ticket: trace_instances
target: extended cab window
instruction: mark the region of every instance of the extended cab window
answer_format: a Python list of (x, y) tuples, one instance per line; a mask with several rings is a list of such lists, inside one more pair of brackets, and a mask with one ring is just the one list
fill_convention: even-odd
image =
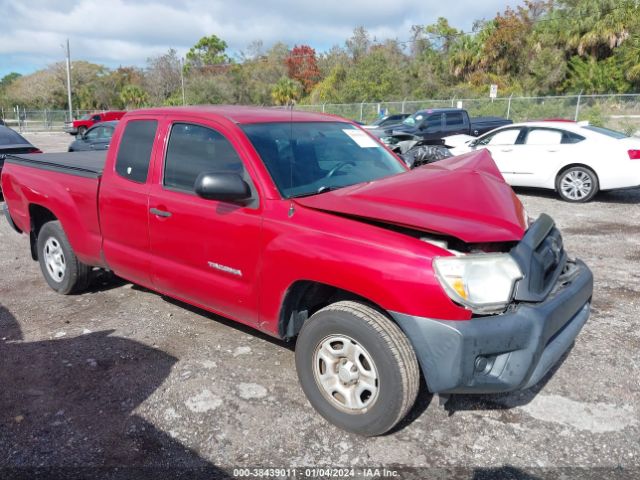
[(129, 180), (140, 183), (146, 182), (149, 166), (157, 125), (157, 120), (134, 120), (127, 123), (123, 136), (121, 140), (116, 161), (116, 172), (121, 176)]
[(184, 191), (193, 192), (195, 181), (199, 174), (204, 173), (229, 172), (244, 176), (244, 166), (236, 151), (226, 138), (216, 131), (209, 128), (197, 125), (184, 123), (175, 123), (172, 128), (166, 153), (163, 185), (167, 187)]

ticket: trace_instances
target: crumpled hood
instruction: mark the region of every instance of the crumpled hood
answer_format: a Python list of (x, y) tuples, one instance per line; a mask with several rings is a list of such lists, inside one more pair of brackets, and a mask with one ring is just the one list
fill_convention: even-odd
[(509, 185), (505, 182), (487, 150), (483, 149), (420, 167), (411, 171), (368, 183), (361, 184), (294, 200), (300, 204), (309, 208), (377, 221), (455, 237), (469, 243), (520, 241), (526, 229), (526, 214), (521, 203)]

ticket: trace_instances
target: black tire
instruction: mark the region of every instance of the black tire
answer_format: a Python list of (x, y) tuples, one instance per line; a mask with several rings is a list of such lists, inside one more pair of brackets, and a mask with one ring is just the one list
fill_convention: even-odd
[[(40, 230), (37, 240), (38, 260), (44, 277), (50, 287), (57, 292), (64, 295), (81, 292), (89, 285), (91, 268), (78, 260), (59, 221), (51, 221), (44, 224)], [(58, 269), (53, 268), (47, 258), (57, 257), (59, 260), (58, 264), (65, 267)]]
[[(582, 203), (590, 201), (599, 192), (599, 184), (597, 176), (591, 169), (581, 166), (574, 166), (560, 172), (556, 179), (556, 190), (559, 196), (565, 201), (575, 203)], [(572, 181), (576, 185), (581, 186), (572, 189), (571, 187)], [(584, 190), (588, 184), (588, 191)]]
[[(351, 301), (342, 301), (330, 305), (320, 310), (304, 323), (297, 340), (295, 352), (297, 373), (303, 390), (312, 405), (325, 419), (344, 430), (367, 436), (381, 435), (390, 430), (405, 417), (415, 402), (418, 393), (420, 378), (418, 363), (413, 349), (408, 339), (396, 324), (380, 312), (366, 305)], [(331, 339), (336, 337), (352, 339), (354, 345), (363, 349), (364, 353), (371, 357), (372, 364), (360, 361), (360, 365), (365, 364), (376, 374), (377, 390), (373, 398), (371, 392), (364, 401), (372, 401), (367, 407), (356, 410), (345, 409), (338, 398), (332, 398), (316, 377), (321, 374), (323, 359), (315, 354)], [(339, 362), (331, 372), (334, 378), (341, 367)], [(353, 388), (358, 389), (359, 378)]]

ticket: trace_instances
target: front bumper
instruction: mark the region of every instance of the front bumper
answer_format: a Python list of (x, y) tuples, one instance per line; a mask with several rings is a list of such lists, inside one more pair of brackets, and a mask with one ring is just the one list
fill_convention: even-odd
[(544, 301), (537, 303), (520, 303), (514, 309), (503, 314), (476, 318), (466, 321), (445, 321), (407, 315), (394, 312), (390, 312), (412, 343), (421, 366), (429, 390), (434, 393), (497, 393), (529, 388), (539, 382), (571, 346), (589, 316), (593, 284), (593, 275), (584, 263), (578, 260), (569, 264), (568, 271), (560, 277), (555, 288)]

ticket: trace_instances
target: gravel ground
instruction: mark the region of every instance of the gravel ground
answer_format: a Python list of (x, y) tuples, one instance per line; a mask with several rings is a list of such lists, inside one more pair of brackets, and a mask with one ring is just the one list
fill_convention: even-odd
[[(618, 474), (640, 475), (640, 274), (637, 269), (640, 258), (640, 189), (600, 194), (592, 204), (568, 205), (549, 193), (526, 190), (517, 191), (531, 216), (549, 212), (562, 230), (567, 248), (591, 267), (595, 276), (593, 313), (567, 358), (539, 384), (529, 391), (505, 395), (453, 396), (443, 408), (436, 398), (423, 393), (407, 421), (389, 435), (368, 439), (348, 434), (329, 425), (311, 408), (297, 383), (292, 346), (133, 285), (106, 276), (95, 282), (90, 292), (77, 296), (61, 296), (48, 289), (35, 262), (30, 261), (27, 238), (11, 231), (3, 219), (0, 225), (0, 467), (67, 466), (145, 466), (204, 469), (210, 478), (232, 476), (236, 467), (354, 467), (357, 475), (366, 476), (366, 469), (384, 466), (421, 479), (450, 474), (470, 478), (554, 478), (568, 472), (605, 478)], [(45, 151), (65, 151), (71, 137), (59, 134), (32, 134), (27, 137)], [(402, 471), (404, 467), (443, 469)]]

